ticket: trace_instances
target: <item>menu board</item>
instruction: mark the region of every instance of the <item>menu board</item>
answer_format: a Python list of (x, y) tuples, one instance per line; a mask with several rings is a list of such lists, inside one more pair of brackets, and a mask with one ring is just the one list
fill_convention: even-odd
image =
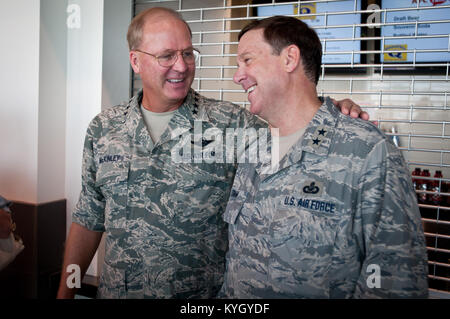
[[(401, 9), (399, 10), (386, 10), (386, 16), (381, 13), (381, 22), (387, 24), (381, 27), (381, 34), (382, 38), (380, 47), (382, 51), (380, 54), (380, 61), (387, 63), (407, 63), (446, 62), (450, 61), (450, 46), (448, 34), (450, 27), (450, 23), (444, 20), (450, 21), (450, 0), (381, 0), (381, 9)], [(391, 39), (385, 37), (396, 37)]]
[(296, 4), (279, 4), (257, 7), (257, 16), (262, 17), (266, 17), (276, 15), (294, 15), (301, 14), (299, 18), (310, 26), (314, 28), (322, 42), (325, 53), (322, 58), (322, 63), (327, 64), (356, 64), (361, 63), (361, 54), (356, 52), (361, 51), (361, 40), (352, 40), (361, 37), (361, 27), (357, 26), (361, 23), (361, 14), (352, 12), (357, 10), (361, 10), (361, 0), (345, 0), (341, 1)]

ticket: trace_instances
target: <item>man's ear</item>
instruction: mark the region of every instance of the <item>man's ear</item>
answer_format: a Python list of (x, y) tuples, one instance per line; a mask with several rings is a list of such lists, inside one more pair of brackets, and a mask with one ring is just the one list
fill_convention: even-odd
[(134, 51), (130, 51), (129, 54), (130, 63), (132, 67), (134, 72), (138, 74), (139, 72), (140, 74), (140, 64), (138, 56), (136, 52)]
[(299, 65), (300, 61), (300, 49), (295, 45), (290, 45), (283, 49), (283, 59), (285, 70), (290, 73), (294, 71)]

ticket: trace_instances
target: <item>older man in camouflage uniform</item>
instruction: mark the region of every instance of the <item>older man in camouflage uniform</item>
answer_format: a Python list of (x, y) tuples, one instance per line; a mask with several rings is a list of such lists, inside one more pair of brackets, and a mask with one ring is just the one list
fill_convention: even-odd
[[(73, 214), (73, 222), (67, 243), (64, 267), (69, 264), (79, 264), (83, 274), (97, 247), (102, 233), (106, 232), (106, 252), (98, 293), (99, 298), (203, 298), (216, 296), (223, 279), (227, 233), (226, 225), (221, 219), (229, 194), (236, 167), (235, 163), (173, 163), (171, 151), (179, 142), (179, 135), (193, 130), (195, 120), (201, 124), (203, 130), (213, 127), (223, 130), (235, 127), (262, 126), (262, 122), (243, 109), (230, 103), (205, 98), (190, 89), (196, 64), (190, 63), (193, 54), (190, 33), (187, 24), (173, 11), (162, 9), (153, 9), (136, 17), (129, 29), (140, 23), (143, 34), (139, 44), (130, 44), (130, 60), (135, 71), (141, 75), (144, 88), (126, 104), (105, 110), (90, 123), (86, 136), (83, 159), (83, 179), (80, 199)], [(171, 113), (170, 119), (156, 141), (152, 139), (142, 115), (149, 110), (160, 113)], [(75, 290), (67, 288), (65, 280), (68, 274), (64, 271), (60, 286), (59, 297), (72, 297)], [(174, 64), (170, 67), (163, 66), (167, 59), (175, 59)], [(162, 54), (155, 58), (146, 54), (144, 50)], [(128, 39), (133, 43), (133, 32), (129, 31)]]
[[(130, 61), (134, 71), (141, 76), (143, 89), (126, 104), (105, 110), (90, 123), (84, 146), (82, 191), (75, 211), (66, 246), (63, 270), (58, 297), (69, 298), (74, 296), (75, 290), (67, 287), (67, 264), (78, 264), (83, 275), (98, 246), (102, 233), (106, 233), (106, 249), (98, 296), (104, 298), (206, 298), (215, 297), (222, 283), (227, 245), (227, 229), (222, 217), (236, 169), (235, 160), (229, 163), (198, 161), (194, 158), (186, 163), (174, 162), (173, 153), (183, 136), (194, 131), (196, 122), (204, 132), (211, 127), (223, 132), (230, 128), (262, 127), (266, 125), (247, 111), (233, 104), (205, 98), (190, 89), (195, 73), (194, 51), (189, 27), (176, 12), (162, 8), (155, 8), (141, 13), (133, 19), (129, 29)], [(210, 140), (187, 141), (207, 147)]]
[[(207, 99), (190, 90), (185, 101), (174, 115), (166, 130), (156, 144), (151, 141), (139, 111), (139, 101), (142, 97), (142, 91), (127, 105), (109, 109), (91, 123), (87, 135), (84, 158), (83, 189), (79, 203), (73, 216), (73, 221), (91, 230), (107, 233), (105, 260), (98, 297), (107, 298), (135, 297), (198, 298), (214, 296), (218, 291), (224, 269), (224, 256), (227, 248), (225, 223), (221, 219), (229, 194), (235, 171), (234, 164), (182, 163), (173, 165), (171, 152), (179, 141), (178, 133), (191, 130), (193, 121), (200, 121), (204, 131), (213, 126), (220, 129), (261, 125), (254, 117), (249, 117), (246, 111), (231, 104)], [(105, 210), (104, 215), (91, 212)]]
[[(232, 298), (405, 298), (427, 297), (427, 257), (420, 215), (409, 172), (400, 152), (383, 133), (370, 123), (344, 116), (336, 111), (328, 98), (323, 104), (317, 99), (316, 85), (321, 63), (321, 45), (316, 33), (300, 20), (286, 17), (274, 17), (254, 22), (242, 30), (239, 36), (238, 59), (239, 68), (233, 79), (249, 92), (250, 110), (267, 120), (271, 127), (279, 128), (280, 150), (284, 149), (286, 154), (272, 171), (269, 163), (241, 164), (238, 168), (224, 219), (229, 225), (229, 252), (227, 256), (227, 267), (221, 296)], [(275, 89), (279, 93), (271, 98), (267, 93)], [(269, 74), (272, 82), (265, 81)]]

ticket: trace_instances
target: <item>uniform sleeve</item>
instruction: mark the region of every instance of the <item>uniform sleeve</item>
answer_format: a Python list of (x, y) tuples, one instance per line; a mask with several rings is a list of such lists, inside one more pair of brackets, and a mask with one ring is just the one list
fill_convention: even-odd
[(362, 266), (354, 294), (354, 298), (426, 298), (428, 294), (427, 271), (427, 255), (421, 219), (416, 197), (407, 168), (401, 153), (396, 147), (389, 142), (383, 140), (375, 146), (368, 156), (362, 178), (359, 182), (359, 190), (357, 208), (357, 214), (360, 218), (361, 227), (356, 227), (363, 233), (354, 235), (361, 238)]
[(100, 189), (96, 185), (96, 164), (94, 158), (94, 133), (96, 126), (95, 118), (89, 126), (85, 139), (83, 152), (82, 171), (82, 187), (79, 199), (72, 215), (72, 221), (90, 230), (102, 232), (105, 230), (104, 225), (104, 218), (105, 200)]

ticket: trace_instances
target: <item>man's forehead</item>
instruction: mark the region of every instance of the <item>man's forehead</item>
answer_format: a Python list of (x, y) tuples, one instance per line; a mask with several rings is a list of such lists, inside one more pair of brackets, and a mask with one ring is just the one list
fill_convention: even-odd
[(146, 22), (151, 21), (166, 20), (173, 19), (181, 21), (180, 17), (173, 13), (165, 10), (160, 10), (155, 8), (149, 12), (145, 15), (145, 20)]
[(192, 41), (189, 29), (183, 21), (175, 17), (166, 14), (165, 17), (169, 19), (148, 19), (143, 27), (142, 44), (146, 44), (154, 46), (160, 46), (164, 47), (168, 45), (173, 46), (174, 49), (185, 49), (192, 46)]
[(180, 29), (185, 29), (189, 32), (187, 27), (183, 21), (173, 16), (166, 14), (165, 15), (161, 14), (162, 15), (157, 15), (153, 17), (148, 17), (145, 22), (143, 29), (147, 32), (157, 32), (163, 29), (172, 30), (175, 28)]
[(255, 30), (251, 30), (245, 33), (241, 38), (238, 45), (238, 57), (253, 53), (262, 51), (268, 44), (264, 41), (263, 34), (263, 29), (257, 29)]

